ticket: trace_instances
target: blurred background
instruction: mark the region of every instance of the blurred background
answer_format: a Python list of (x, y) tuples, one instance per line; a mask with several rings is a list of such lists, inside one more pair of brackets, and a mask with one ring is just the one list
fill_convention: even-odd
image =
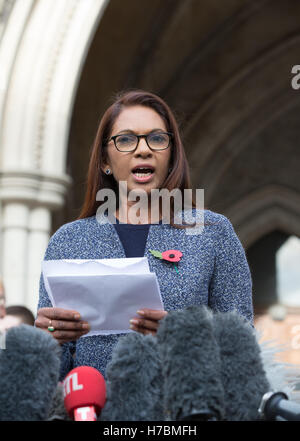
[(245, 249), (253, 279), (253, 299), (256, 325), (261, 331), (264, 338), (286, 346), (281, 359), (293, 363), (300, 363), (300, 123), (300, 91), (291, 86), (293, 66), (300, 64), (300, 0), (0, 0), (0, 272), (5, 289), (6, 305), (23, 305), (36, 314), (41, 263), (50, 235), (63, 224), (76, 219), (83, 201), (90, 150), (99, 121), (114, 94), (126, 88), (142, 88), (160, 95), (172, 108), (180, 125), (184, 144), (190, 165), (194, 188), (205, 188), (205, 207), (229, 217)]

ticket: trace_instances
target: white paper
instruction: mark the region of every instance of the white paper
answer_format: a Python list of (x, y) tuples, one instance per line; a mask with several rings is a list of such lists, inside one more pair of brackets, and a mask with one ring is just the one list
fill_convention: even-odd
[(42, 266), (45, 287), (53, 306), (78, 311), (81, 315), (82, 320), (88, 321), (91, 327), (91, 331), (82, 337), (103, 334), (125, 333), (132, 332), (129, 327), (129, 320), (137, 316), (137, 310), (147, 308), (160, 310), (164, 309), (156, 274), (150, 272), (147, 257), (140, 258), (128, 258), (93, 260), (55, 260), (43, 261)]

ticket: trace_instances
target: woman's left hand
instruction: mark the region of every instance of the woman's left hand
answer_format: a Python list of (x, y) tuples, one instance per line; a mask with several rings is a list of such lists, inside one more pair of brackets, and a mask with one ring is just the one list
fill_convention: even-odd
[(156, 332), (159, 326), (159, 321), (167, 315), (167, 311), (161, 310), (154, 310), (145, 308), (136, 312), (141, 317), (135, 317), (130, 320), (130, 328), (135, 331), (141, 333), (145, 335), (149, 334), (156, 335)]

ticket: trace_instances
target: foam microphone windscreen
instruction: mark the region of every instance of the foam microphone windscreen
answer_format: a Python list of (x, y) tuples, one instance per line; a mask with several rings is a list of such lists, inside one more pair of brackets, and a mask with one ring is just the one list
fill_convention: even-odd
[(260, 347), (257, 340), (255, 332), (250, 323), (237, 312), (220, 313), (220, 312), (214, 314), (214, 332), (220, 348), (221, 368), (221, 378), (225, 393), (225, 408), (226, 420), (231, 421), (250, 421), (259, 419), (258, 409), (263, 395), (271, 389), (263, 365)]
[(58, 383), (55, 392), (48, 415), (46, 419), (48, 421), (70, 421), (72, 420), (69, 416), (65, 407), (64, 402), (64, 390), (63, 383)]
[(130, 333), (121, 337), (113, 351), (111, 360), (107, 366), (106, 372), (107, 382), (107, 401), (101, 416), (101, 421), (158, 421), (164, 420), (162, 388), (162, 377), (161, 364), (159, 359), (156, 338), (151, 335), (144, 335), (137, 333)]
[(0, 350), (0, 421), (37, 421), (46, 419), (49, 413), (59, 378), (60, 362), (60, 347), (54, 338), (46, 332), (29, 325), (22, 325), (8, 329), (6, 333), (5, 349)]
[(224, 390), (220, 379), (221, 365), (218, 345), (214, 335), (212, 315), (208, 308), (191, 306), (183, 310), (169, 312), (167, 316), (162, 320), (157, 332), (157, 338), (162, 367), (164, 382), (164, 405), (169, 414), (171, 420), (193, 419), (198, 420), (219, 420), (223, 418), (224, 412)]
[[(106, 400), (106, 386), (104, 378), (98, 370), (89, 366), (81, 366), (75, 368), (68, 373), (64, 380), (64, 403), (69, 416), (73, 419), (81, 420), (80, 414), (80, 410), (83, 410), (82, 415), (83, 415), (82, 420), (87, 419), (85, 412), (86, 408), (92, 408), (94, 413), (98, 416), (103, 408)], [(97, 420), (93, 416), (91, 420)], [(78, 414), (78, 419), (76, 418), (76, 414)]]

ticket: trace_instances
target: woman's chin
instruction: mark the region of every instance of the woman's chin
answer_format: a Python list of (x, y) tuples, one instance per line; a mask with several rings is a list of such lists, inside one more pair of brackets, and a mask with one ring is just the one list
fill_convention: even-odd
[(128, 186), (127, 191), (128, 189), (128, 193), (131, 192), (137, 192), (137, 193), (142, 191), (146, 192), (149, 197), (151, 194), (151, 190), (158, 189), (157, 185), (158, 184), (154, 181), (150, 182), (140, 183), (135, 183), (135, 182)]

